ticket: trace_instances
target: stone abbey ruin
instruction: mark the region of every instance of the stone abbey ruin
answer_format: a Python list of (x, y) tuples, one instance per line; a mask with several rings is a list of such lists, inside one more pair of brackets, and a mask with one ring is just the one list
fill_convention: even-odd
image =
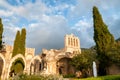
[(50, 50), (44, 49), (42, 50), (41, 54), (37, 55), (35, 55), (35, 49), (33, 48), (26, 48), (25, 52), (25, 56), (22, 56), (24, 55), (18, 53), (16, 56), (12, 57), (12, 55), (13, 47), (8, 45), (5, 45), (4, 47), (4, 51), (0, 52), (0, 76), (2, 80), (8, 79), (10, 76), (14, 76), (16, 74), (12, 73), (11, 74), (11, 69), (12, 63), (14, 63), (16, 59), (20, 58), (21, 59), (23, 60), (24, 66), (24, 71), (22, 72), (29, 74), (27, 75), (38, 74), (59, 74), (57, 75), (61, 74), (65, 75), (71, 73), (75, 73), (75, 71), (74, 67), (69, 64), (69, 62), (73, 56), (77, 55), (75, 54), (79, 54), (81, 53), (80, 44), (79, 38), (75, 36), (72, 34), (68, 35), (65, 35), (64, 40), (64, 48), (60, 49), (61, 50), (51, 49)]

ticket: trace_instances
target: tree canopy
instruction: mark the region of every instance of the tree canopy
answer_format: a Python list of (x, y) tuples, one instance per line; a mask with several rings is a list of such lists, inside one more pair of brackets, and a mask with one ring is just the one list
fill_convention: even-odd
[(24, 55), (25, 55), (25, 47), (26, 41), (25, 43), (26, 39), (26, 29), (24, 27), (21, 32), (21, 36), (20, 43), (21, 43), (20, 48), (21, 48), (20, 53)]
[(109, 63), (109, 56), (108, 58), (107, 53), (110, 49), (114, 48), (115, 41), (113, 36), (109, 31), (107, 26), (102, 19), (102, 17), (98, 10), (98, 9), (95, 5), (93, 8), (93, 16), (94, 30), (94, 40), (96, 44), (96, 46), (98, 57), (97, 57), (100, 63), (99, 66), (99, 74), (101, 75), (105, 75), (106, 73), (106, 67)]
[(2, 48), (2, 40), (3, 28), (2, 19), (0, 17), (0, 51)]
[[(14, 41), (14, 45), (13, 50), (12, 57), (16, 56), (18, 54), (23, 54), (21, 55), (25, 56), (25, 46), (26, 34), (26, 30), (24, 27), (21, 31), (21, 34), (20, 31), (17, 31), (16, 37)], [(12, 71), (16, 74), (21, 73), (24, 69), (24, 61), (23, 63), (22, 59), (17, 59), (12, 66), (11, 71)]]
[(19, 48), (20, 44), (20, 31), (17, 31), (16, 37), (14, 41), (13, 51), (12, 56), (13, 57), (19, 53), (20, 51), (20, 46)]
[(17, 31), (16, 37), (14, 41), (13, 52), (12, 57), (13, 57), (18, 54), (22, 54), (24, 57), (25, 53), (25, 47), (26, 35), (26, 31), (24, 27), (21, 32), (20, 34), (20, 31)]
[(73, 57), (70, 63), (72, 65), (76, 68), (75, 69), (82, 71), (85, 70), (86, 72), (88, 71), (89, 73), (90, 71), (87, 70), (91, 70), (92, 69), (92, 65), (93, 61), (96, 61), (96, 53), (91, 49), (84, 49), (86, 50), (82, 50), (81, 54), (79, 54)]

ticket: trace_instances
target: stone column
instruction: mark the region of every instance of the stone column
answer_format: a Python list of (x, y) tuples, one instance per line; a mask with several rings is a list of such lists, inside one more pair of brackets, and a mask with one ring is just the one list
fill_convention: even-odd
[(43, 70), (43, 62), (41, 62), (41, 70)]
[(80, 43), (79, 39), (77, 39), (78, 43), (78, 48), (80, 48)]
[(75, 39), (76, 38), (73, 39), (74, 43), (74, 48), (76, 46), (75, 41), (76, 43)]
[(57, 74), (57, 70), (56, 61), (51, 61), (47, 63), (48, 65), (48, 70), (47, 68), (48, 73), (55, 74)]
[(39, 69), (40, 65), (38, 60), (36, 63), (36, 71), (37, 75), (39, 73)]
[(30, 74), (34, 74), (34, 67), (33, 63), (31, 63), (30, 68)]
[(70, 38), (68, 36), (68, 46), (70, 46)]
[(76, 38), (76, 47), (78, 47), (78, 40)]
[(73, 41), (71, 37), (71, 48), (73, 45)]

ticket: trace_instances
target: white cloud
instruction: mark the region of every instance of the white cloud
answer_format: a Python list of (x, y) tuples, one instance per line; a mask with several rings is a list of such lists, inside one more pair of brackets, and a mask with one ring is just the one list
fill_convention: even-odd
[(92, 20), (88, 20), (84, 19), (83, 20), (79, 20), (75, 25), (75, 26), (72, 27), (72, 29), (77, 31), (79, 33), (78, 37), (79, 35), (81, 43), (82, 46), (80, 47), (84, 48), (88, 48), (94, 45), (93, 34), (93, 27)]
[(4, 41), (6, 42), (6, 44), (14, 45), (13, 44), (17, 30), (21, 30), (19, 29), (21, 28), (17, 27), (13, 26), (15, 27), (7, 26), (7, 24), (4, 28), (4, 33), (3, 34), (5, 38), (4, 37)]
[(66, 19), (62, 16), (56, 15), (58, 16), (50, 16), (44, 15), (42, 19), (43, 22), (42, 23), (38, 23), (29, 25), (29, 27), (27, 29), (28, 33), (27, 38), (27, 42), (28, 46), (33, 47), (35, 47), (37, 50), (37, 54), (40, 50), (41, 51), (42, 48), (46, 48), (48, 49), (53, 48), (57, 49), (59, 48), (63, 48), (64, 46), (64, 38), (65, 34), (67, 34), (70, 30), (67, 25), (67, 23)]
[(6, 17), (14, 15), (13, 14), (13, 12), (2, 10), (0, 10), (0, 16), (6, 16)]
[(11, 8), (11, 11), (15, 12), (15, 14), (16, 14), (23, 17), (27, 18), (28, 20), (31, 19), (29, 20), (34, 19), (40, 19), (42, 15), (50, 12), (50, 10), (45, 4), (40, 1), (36, 1), (33, 5), (33, 3), (29, 3), (25, 5), (21, 6), (16, 6), (18, 7)]
[[(48, 6), (40, 0), (36, 0), (35, 3), (25, 2), (25, 4), (24, 5), (14, 6), (7, 3), (6, 0), (0, 0), (0, 9), (1, 7), (0, 13), (0, 17), (3, 16), (4, 16), (3, 21), (5, 29), (4, 28), (5, 32), (4, 33), (6, 37), (7, 43), (12, 44), (15, 37), (16, 31), (20, 29), (21, 27), (20, 28), (17, 24), (25, 25), (21, 23), (21, 18), (23, 18), (27, 20), (28, 21), (24, 23), (26, 24), (25, 26), (27, 30), (27, 46), (30, 47), (35, 47), (37, 50), (37, 54), (43, 48), (48, 48), (46, 49), (55, 48), (63, 48), (64, 44), (64, 38), (65, 34), (73, 33), (79, 37), (81, 41), (81, 47), (89, 47), (93, 45), (94, 45), (93, 36), (93, 31), (92, 12), (92, 7), (95, 5), (99, 8), (100, 12), (101, 13), (106, 24), (108, 24), (109, 28), (116, 38), (120, 35), (120, 30), (119, 26), (120, 20), (120, 10), (119, 5), (120, 1), (118, 0), (110, 0), (112, 1), (104, 0), (105, 1), (97, 0), (77, 0), (77, 4), (73, 5), (67, 3), (63, 3), (55, 6), (56, 7), (50, 6)], [(68, 9), (68, 12), (66, 13), (66, 17), (64, 14), (64, 10), (65, 10)], [(72, 27), (68, 26), (72, 23), (69, 22), (73, 22)], [(21, 4), (20, 2), (17, 3)]]
[(0, 6), (6, 9), (9, 8), (13, 7), (7, 3), (6, 0), (0, 0)]

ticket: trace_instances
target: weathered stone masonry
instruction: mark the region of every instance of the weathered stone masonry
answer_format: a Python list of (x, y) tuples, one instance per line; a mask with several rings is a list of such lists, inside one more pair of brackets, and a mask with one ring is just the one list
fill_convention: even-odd
[(66, 35), (64, 41), (64, 48), (59, 50), (53, 49), (48, 50), (44, 49), (43, 49), (41, 54), (39, 55), (35, 55), (35, 49), (33, 48), (26, 48), (25, 55), (25, 56), (22, 55), (18, 53), (18, 55), (17, 55), (13, 57), (12, 58), (12, 53), (13, 47), (8, 45), (5, 45), (5, 52), (1, 52), (0, 55), (0, 71), (1, 69), (0, 75), (2, 80), (8, 79), (10, 75), (9, 75), (11, 68), (12, 64), (16, 59), (21, 58), (23, 61), (25, 66), (24, 69), (24, 73), (26, 73), (30, 75), (35, 74), (59, 74), (57, 75), (61, 74), (65, 75), (70, 73), (74, 73), (75, 71), (74, 72), (74, 67), (73, 67), (69, 64), (68, 63), (74, 55), (81, 53), (80, 44), (79, 38), (75, 36), (72, 34), (70, 35)]

